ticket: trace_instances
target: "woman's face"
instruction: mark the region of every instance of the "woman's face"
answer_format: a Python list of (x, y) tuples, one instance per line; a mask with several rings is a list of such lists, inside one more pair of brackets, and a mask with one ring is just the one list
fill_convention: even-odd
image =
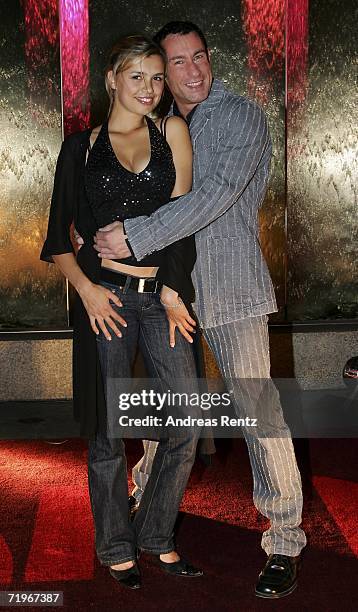
[(108, 77), (112, 88), (116, 88), (115, 95), (115, 105), (118, 104), (131, 112), (136, 114), (145, 115), (153, 111), (160, 101), (163, 92), (165, 76), (164, 73), (164, 62), (160, 55), (155, 55), (148, 57), (140, 57), (130, 62), (126, 67), (124, 71), (119, 72), (115, 75), (110, 70)]

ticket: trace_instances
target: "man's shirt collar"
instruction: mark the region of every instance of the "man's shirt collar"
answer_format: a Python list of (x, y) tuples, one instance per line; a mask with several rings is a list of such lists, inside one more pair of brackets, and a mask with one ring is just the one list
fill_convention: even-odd
[(179, 116), (185, 119), (189, 126), (195, 112), (199, 105), (197, 105), (190, 111), (186, 117), (183, 117), (183, 116), (180, 112), (178, 107), (175, 101), (173, 103), (173, 115), (175, 116)]

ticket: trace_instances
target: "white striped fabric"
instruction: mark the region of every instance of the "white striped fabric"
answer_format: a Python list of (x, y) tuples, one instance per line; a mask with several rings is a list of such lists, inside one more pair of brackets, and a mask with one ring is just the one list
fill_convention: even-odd
[[(229, 390), (233, 391), (232, 398), (239, 415), (256, 416), (249, 405), (252, 393), (269, 386), (271, 393), (264, 393), (265, 405), (256, 404), (258, 423), (258, 431), (253, 434), (251, 428), (244, 428), (243, 433), (247, 444), (254, 482), (253, 497), (254, 503), (259, 512), (270, 520), (270, 528), (262, 535), (262, 547), (268, 555), (273, 553), (296, 556), (306, 544), (305, 532), (300, 528), (302, 511), (302, 493), (301, 480), (289, 431), (284, 422), (278, 393), (270, 377), (269, 341), (267, 321), (267, 316), (259, 316), (204, 330), (204, 335), (220, 369), (223, 378)], [(266, 416), (271, 423), (277, 424), (278, 437), (267, 436), (260, 423), (260, 415), (262, 410), (266, 412)], [(253, 379), (255, 384), (245, 386), (245, 379)]]

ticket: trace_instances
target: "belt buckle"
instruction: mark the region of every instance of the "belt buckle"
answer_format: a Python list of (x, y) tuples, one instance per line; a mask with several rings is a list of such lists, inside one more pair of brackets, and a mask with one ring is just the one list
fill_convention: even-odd
[(138, 293), (144, 293), (145, 281), (145, 279), (141, 278), (140, 277), (138, 284)]

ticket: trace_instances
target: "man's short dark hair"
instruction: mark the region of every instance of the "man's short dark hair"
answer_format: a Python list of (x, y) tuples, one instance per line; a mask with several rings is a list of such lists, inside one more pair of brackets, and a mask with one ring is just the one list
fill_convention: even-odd
[(184, 35), (189, 34), (193, 32), (197, 34), (200, 38), (205, 48), (206, 55), (208, 56), (208, 46), (204, 35), (200, 28), (195, 24), (189, 21), (172, 21), (163, 26), (154, 36), (153, 39), (155, 43), (161, 46), (162, 41), (168, 36), (174, 34)]

